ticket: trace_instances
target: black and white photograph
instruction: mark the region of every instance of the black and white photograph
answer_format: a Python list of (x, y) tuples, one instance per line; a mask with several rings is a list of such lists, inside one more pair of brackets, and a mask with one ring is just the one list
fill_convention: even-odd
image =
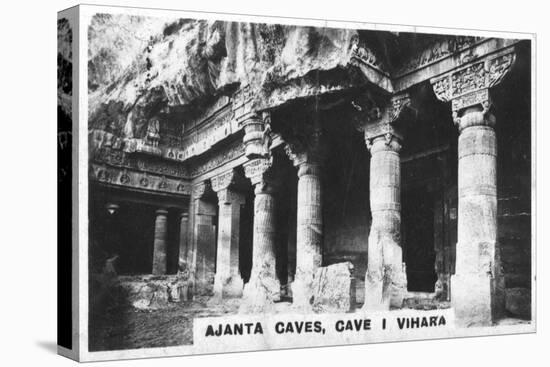
[[(85, 326), (88, 353), (184, 346), (183, 354), (222, 352), (534, 331), (532, 252), (532, 37), (502, 37), (376, 30), (348, 24), (316, 24), (237, 21), (162, 13), (82, 6), (76, 9), (85, 59), (78, 62), (87, 71), (79, 76), (80, 97), (88, 102), (79, 112), (79, 146), (78, 177), (86, 176), (87, 186), (78, 207), (88, 235), (80, 237), (78, 256), (84, 255), (79, 281), (87, 290)], [(71, 82), (66, 77), (72, 65), (72, 27), (59, 13), (59, 116), (71, 115)]]
[[(6, 254), (7, 283), (15, 283), (25, 296), (6, 290), (6, 301), (26, 316), (5, 313), (11, 321), (2, 323), (13, 342), (27, 329), (46, 335), (36, 318), (48, 323), (51, 341), (41, 335), (34, 346), (61, 361), (93, 362), (170, 357), (172, 365), (210, 360), (216, 365), (293, 364), (293, 353), (302, 353), (294, 365), (340, 364), (449, 363), (505, 365), (500, 360), (531, 365), (544, 320), (540, 260), (546, 244), (539, 233), (544, 224), (541, 141), (544, 148), (540, 74), (545, 72), (538, 25), (515, 27), (504, 14), (502, 23), (475, 24), (453, 16), (455, 4), (447, 10), (450, 19), (434, 15), (432, 24), (403, 17), (401, 5), (387, 3), (396, 16), (381, 17), (365, 3), (343, 16), (344, 3), (322, 6), (334, 10), (333, 17), (307, 5), (260, 11), (201, 4), (127, 1), (101, 5), (62, 2), (48, 12), (52, 52), (43, 56), (39, 23), (32, 22), (35, 41), (19, 41), (35, 51), (21, 51), (20, 68), (6, 67), (6, 74), (26, 71), (35, 81), (20, 81), (29, 95), (6, 87), (26, 105), (8, 108), (23, 117), (18, 134), (6, 133), (7, 139), (32, 151), (32, 164), (18, 163), (33, 179), (27, 179), (8, 168), (27, 196), (5, 189), (19, 204), (2, 203), (13, 211), (14, 232), (4, 245), (18, 254)], [(42, 62), (50, 70), (50, 97), (36, 91), (36, 107), (30, 96)], [(47, 134), (25, 121), (50, 121)], [(420, 4), (414, 9), (419, 15), (434, 11)], [(47, 141), (50, 150), (40, 148), (34, 140)], [(477, 344), (478, 357), (464, 343)], [(489, 346), (493, 339), (502, 340), (502, 347)]]

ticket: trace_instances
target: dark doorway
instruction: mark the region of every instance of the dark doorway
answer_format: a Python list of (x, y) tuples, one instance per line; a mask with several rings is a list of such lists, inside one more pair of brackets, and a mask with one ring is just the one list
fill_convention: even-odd
[(90, 262), (91, 272), (99, 273), (103, 271), (107, 259), (118, 256), (115, 267), (118, 274), (124, 275), (139, 274), (150, 274), (152, 269), (154, 226), (155, 217), (154, 208), (141, 204), (123, 203), (109, 210), (104, 202), (92, 202), (90, 210)]
[(152, 263), (155, 219), (154, 208), (149, 207), (142, 204), (133, 204), (127, 203), (120, 206), (117, 221), (111, 229), (110, 233), (112, 237), (111, 246), (112, 251), (119, 255), (117, 266), (117, 271), (121, 274), (150, 274), (152, 271)]
[(423, 188), (419, 188), (403, 193), (402, 204), (402, 215), (403, 255), (406, 265), (408, 291), (425, 292), (434, 292), (434, 288), (437, 277), (435, 269), (434, 228), (434, 199), (432, 194)]

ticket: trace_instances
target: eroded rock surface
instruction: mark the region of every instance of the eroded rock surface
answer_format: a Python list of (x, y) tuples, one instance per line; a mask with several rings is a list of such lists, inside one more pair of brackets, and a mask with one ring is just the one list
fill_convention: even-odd
[(313, 311), (323, 313), (334, 313), (347, 312), (351, 310), (353, 306), (352, 300), (354, 297), (355, 286), (353, 276), (353, 264), (350, 262), (343, 262), (319, 268), (316, 273), (313, 284), (314, 286)]
[[(212, 21), (187, 19), (176, 19), (103, 14), (95, 14), (89, 27), (88, 73), (90, 128), (110, 131), (124, 138), (139, 137), (143, 135), (147, 120), (173, 106), (183, 107), (219, 94), (232, 87), (250, 85), (256, 109), (260, 109), (277, 106), (289, 100), (346, 88), (354, 81), (347, 72), (351, 50), (356, 34), (355, 30)], [(334, 76), (327, 71), (335, 71)]]

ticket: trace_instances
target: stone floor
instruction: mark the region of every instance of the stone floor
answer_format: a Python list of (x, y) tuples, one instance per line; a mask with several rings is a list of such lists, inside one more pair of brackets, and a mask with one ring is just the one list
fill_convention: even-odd
[[(117, 306), (91, 317), (90, 338), (90, 351), (116, 350), (187, 345), (193, 344), (193, 319), (200, 317), (220, 316), (226, 314), (237, 314), (240, 303), (239, 299), (226, 300), (221, 305), (210, 301), (208, 297), (201, 297), (189, 302), (173, 303), (168, 307), (152, 310), (139, 310), (129, 306)], [(426, 310), (450, 308), (449, 302), (435, 300), (428, 295), (411, 295), (404, 299), (403, 308)], [(277, 302), (273, 312), (280, 313), (292, 312), (292, 305), (289, 301)], [(529, 321), (512, 318), (508, 318), (498, 321), (498, 325), (508, 325), (529, 323)], [(355, 304), (355, 310), (360, 310), (362, 304)]]
[(92, 316), (90, 320), (91, 324), (89, 337), (90, 351), (99, 351), (188, 345), (193, 343), (193, 319), (198, 317), (219, 316), (226, 314), (233, 314), (237, 312), (239, 303), (235, 302), (226, 302), (221, 305), (214, 305), (208, 302), (208, 298), (200, 298), (190, 302), (175, 303), (165, 308), (153, 310), (140, 310), (127, 306), (114, 307), (101, 314)]

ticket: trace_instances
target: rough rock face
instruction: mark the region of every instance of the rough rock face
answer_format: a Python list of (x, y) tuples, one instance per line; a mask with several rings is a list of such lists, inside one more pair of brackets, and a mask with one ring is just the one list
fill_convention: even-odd
[(354, 297), (355, 286), (353, 276), (353, 264), (350, 262), (344, 262), (319, 268), (316, 273), (313, 284), (314, 288), (313, 309), (315, 312), (326, 313), (334, 313), (347, 312), (351, 310), (353, 306), (352, 301)]
[(57, 74), (58, 106), (67, 116), (71, 116), (72, 107), (71, 103), (72, 89), (72, 29), (67, 18), (58, 19), (57, 26), (57, 42), (58, 46), (57, 63)]
[[(276, 106), (290, 99), (323, 93), (349, 86), (350, 78), (342, 77), (348, 65), (352, 44), (357, 31), (351, 30), (183, 19), (174, 19), (120, 15), (96, 14), (92, 19), (89, 29), (88, 72), (90, 128), (107, 130), (126, 138), (141, 134), (145, 120), (157, 115), (168, 106), (186, 106), (199, 100), (210, 97), (236, 85), (250, 85), (252, 94), (256, 99), (256, 108), (261, 109)], [(337, 78), (328, 76), (327, 71), (335, 71), (339, 73)]]

